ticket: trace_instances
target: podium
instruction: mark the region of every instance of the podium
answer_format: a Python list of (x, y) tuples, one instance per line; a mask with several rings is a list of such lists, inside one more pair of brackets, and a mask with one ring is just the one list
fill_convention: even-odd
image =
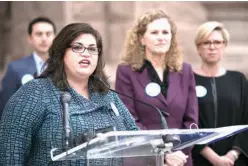
[[(238, 126), (233, 126), (217, 128), (213, 129), (175, 129), (153, 130), (125, 131), (113, 131), (102, 134), (97, 134), (96, 137), (89, 141), (79, 145), (59, 154), (56, 154), (57, 148), (51, 149), (51, 157), (52, 161), (70, 160), (85, 159), (93, 159), (116, 158), (136, 157), (143, 156), (154, 156), (156, 159), (156, 166), (162, 166), (164, 162), (164, 155), (173, 151), (181, 150), (185, 148), (190, 147), (196, 144), (209, 144), (220, 140), (244, 131), (248, 129), (248, 125), (236, 125)], [(172, 140), (168, 140), (170, 141), (164, 139), (167, 135)]]

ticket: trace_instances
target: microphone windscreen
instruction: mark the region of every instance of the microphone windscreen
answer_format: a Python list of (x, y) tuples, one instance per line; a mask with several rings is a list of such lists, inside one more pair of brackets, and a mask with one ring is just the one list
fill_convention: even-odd
[(67, 92), (62, 92), (61, 95), (61, 99), (62, 103), (69, 103), (71, 99), (71, 95)]

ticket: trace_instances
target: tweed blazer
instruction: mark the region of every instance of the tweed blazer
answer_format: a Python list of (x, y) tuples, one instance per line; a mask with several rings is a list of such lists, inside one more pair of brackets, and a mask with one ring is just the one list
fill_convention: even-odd
[[(62, 113), (62, 108), (60, 98), (60, 90), (56, 88), (49, 78), (43, 78), (30, 81), (21, 87), (10, 99), (6, 105), (0, 124), (0, 165), (11, 166), (62, 166), (66, 162), (51, 162), (50, 151), (53, 148), (57, 148), (62, 149), (63, 136)], [(110, 126), (114, 126), (118, 130), (136, 130), (138, 129), (132, 116), (117, 95), (111, 92), (103, 93), (90, 92), (89, 100), (80, 95), (73, 89), (69, 87), (69, 92), (71, 96), (71, 100), (69, 105), (70, 123), (75, 137), (76, 136), (83, 132), (89, 131), (93, 132), (98, 129)], [(98, 159), (96, 160), (90, 160), (90, 165), (97, 166), (115, 166), (120, 164), (120, 159)], [(69, 166), (86, 166), (86, 161), (82, 159), (81, 160), (69, 161)], [(119, 116), (113, 110), (110, 103), (112, 103), (118, 108)]]

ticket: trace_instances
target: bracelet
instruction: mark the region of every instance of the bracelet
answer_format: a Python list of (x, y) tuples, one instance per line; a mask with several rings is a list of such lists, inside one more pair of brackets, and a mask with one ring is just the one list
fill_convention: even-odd
[(233, 151), (232, 149), (230, 152), (235, 160), (239, 159), (238, 158), (238, 156), (237, 152)]

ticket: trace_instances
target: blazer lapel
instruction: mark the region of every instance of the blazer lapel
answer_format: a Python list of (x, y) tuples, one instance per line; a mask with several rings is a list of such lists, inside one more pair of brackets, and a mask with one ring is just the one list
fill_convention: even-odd
[(38, 71), (37, 70), (35, 62), (33, 55), (32, 53), (27, 60), (28, 60), (28, 67), (29, 65), (28, 69), (30, 73), (34, 74)]
[(181, 73), (173, 72), (169, 72), (169, 77), (168, 82), (169, 80), (169, 85), (167, 93), (167, 99), (166, 99), (168, 104), (170, 104), (177, 94), (177, 93), (180, 88), (180, 83), (179, 74)]
[[(139, 73), (138, 71), (137, 74), (137, 78), (140, 84), (144, 87), (144, 92), (146, 87), (150, 82), (151, 84), (151, 80), (149, 79), (147, 69), (144, 69), (144, 71)], [(154, 97), (154, 98), (158, 100), (164, 104), (168, 105), (168, 103), (165, 99), (161, 92), (160, 92), (158, 96)]]

